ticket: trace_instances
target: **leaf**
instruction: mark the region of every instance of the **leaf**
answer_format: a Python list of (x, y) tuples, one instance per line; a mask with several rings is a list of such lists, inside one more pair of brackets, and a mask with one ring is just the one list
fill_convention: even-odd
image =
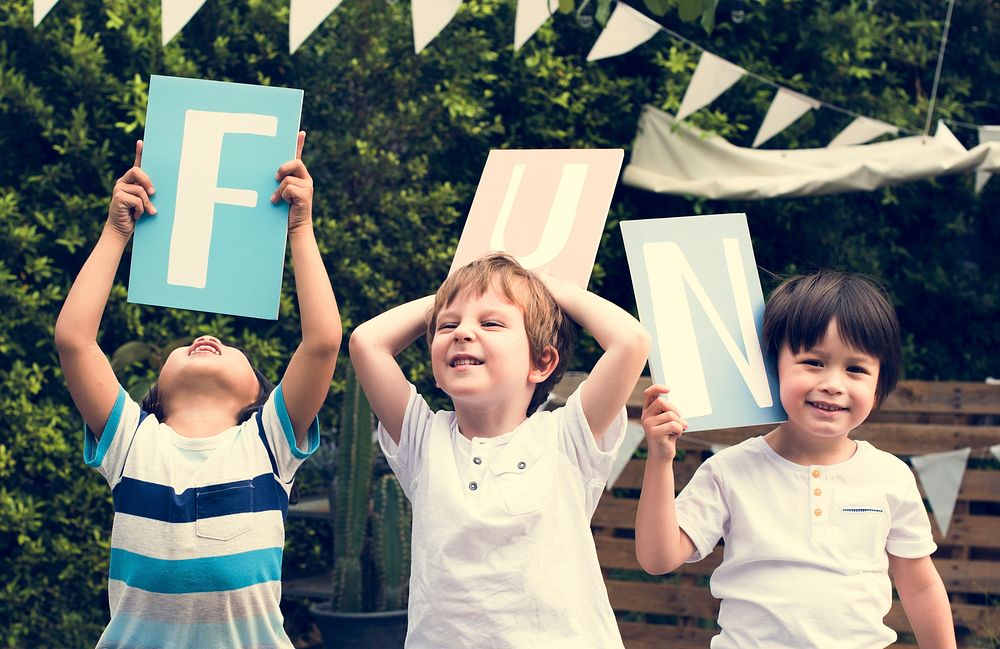
[(692, 22), (702, 15), (703, 4), (702, 0), (678, 0), (678, 9), (680, 18), (685, 22)]
[(704, 0), (703, 10), (701, 18), (701, 24), (706, 33), (711, 33), (715, 26), (716, 12), (718, 0)]
[(610, 15), (611, 9), (611, 4), (612, 0), (598, 0), (598, 4), (595, 13), (595, 19), (602, 27), (606, 25)]
[(568, 14), (574, 11), (575, 1), (573, 0), (559, 0), (559, 11), (564, 14)]
[(130, 341), (120, 346), (114, 351), (111, 361), (112, 368), (116, 374), (120, 373), (134, 363), (155, 358), (158, 353), (158, 349), (150, 344), (139, 341)]
[(654, 14), (658, 16), (664, 16), (667, 12), (671, 5), (670, 0), (644, 0), (644, 3), (649, 10)]

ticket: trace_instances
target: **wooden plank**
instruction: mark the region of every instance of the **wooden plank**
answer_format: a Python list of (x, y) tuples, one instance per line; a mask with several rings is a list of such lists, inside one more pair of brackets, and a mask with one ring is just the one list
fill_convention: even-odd
[[(912, 413), (978, 415), (1000, 414), (1000, 385), (972, 382), (942, 381), (901, 381), (874, 417), (891, 417), (898, 414), (907, 415)], [(558, 405), (562, 404), (587, 376), (587, 372), (567, 372), (559, 383), (552, 390)], [(650, 377), (644, 375), (638, 381), (627, 403), (628, 412), (637, 417), (642, 405), (642, 393), (651, 383)]]
[(302, 499), (297, 503), (288, 507), (288, 516), (315, 519), (332, 520), (332, 515), (330, 511), (329, 498), (325, 496), (320, 496)]
[(880, 410), (882, 414), (921, 412), (926, 413), (986, 414), (1000, 414), (1000, 385), (968, 382), (901, 381), (887, 399)]
[(718, 633), (716, 630), (691, 626), (684, 627), (662, 624), (654, 624), (619, 621), (618, 625), (626, 649), (663, 649), (667, 646), (671, 649), (705, 649), (709, 644), (712, 637)]
[(868, 440), (876, 447), (886, 452), (898, 455), (915, 455), (967, 448), (982, 448), (1000, 443), (1000, 426), (941, 425), (937, 424), (868, 422), (860, 426), (851, 434), (851, 438)]
[[(935, 541), (940, 544), (973, 546), (987, 548), (1000, 548), (1000, 517), (992, 516), (975, 516), (956, 513), (953, 517), (946, 538), (942, 538), (935, 521), (931, 517), (931, 525)], [(632, 530), (634, 526), (638, 500), (630, 498), (618, 498), (605, 492), (592, 519), (592, 525), (599, 527), (607, 527)]]
[[(604, 568), (611, 568), (641, 571), (642, 569), (636, 558), (634, 540), (626, 538), (596, 537), (595, 542), (600, 565)], [(721, 548), (702, 560), (694, 563), (685, 564), (673, 574), (697, 576), (709, 576), (721, 562), (722, 554)]]
[(702, 619), (716, 619), (718, 611), (718, 602), (706, 588), (661, 582), (644, 582), (607, 579), (605, 581), (612, 608), (617, 611), (628, 611)]

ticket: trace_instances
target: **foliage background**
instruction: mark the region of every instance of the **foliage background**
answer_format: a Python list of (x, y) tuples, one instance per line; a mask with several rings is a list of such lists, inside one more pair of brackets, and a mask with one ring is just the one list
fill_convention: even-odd
[[(64, 387), (51, 337), (61, 301), (99, 233), (113, 182), (130, 164), (134, 140), (141, 135), (150, 73), (305, 88), (303, 126), (309, 133), (304, 156), (316, 181), (315, 226), (348, 333), (355, 324), (390, 306), (432, 291), (446, 271), (489, 148), (630, 147), (643, 103), (676, 111), (699, 54), (662, 34), (628, 55), (588, 65), (584, 59), (599, 30), (582, 26), (570, 15), (558, 15), (517, 54), (512, 51), (514, 0), (467, 0), (446, 30), (419, 56), (413, 54), (409, 4), (385, 0), (351, 0), (335, 11), (294, 56), (287, 54), (288, 0), (209, 1), (167, 48), (161, 46), (158, 0), (62, 0), (38, 28), (33, 28), (29, 0), (0, 3), (0, 423), (0, 647), (92, 647), (107, 619), (106, 582), (111, 512), (109, 489), (81, 460), (81, 425)], [(750, 202), (659, 196), (619, 186), (590, 289), (635, 311), (617, 223), (626, 219), (734, 211), (747, 211), (766, 292), (785, 273), (830, 266), (870, 273), (886, 285), (898, 308), (905, 334), (906, 378), (977, 381), (1000, 372), (1000, 222), (997, 217), (998, 180), (975, 197), (970, 176), (955, 176), (868, 193)], [(811, 96), (912, 129), (922, 130), (946, 3), (933, 0), (722, 0), (711, 35), (668, 12), (660, 21), (729, 60)], [(101, 343), (108, 353), (135, 339), (157, 346), (208, 331), (248, 347), (265, 373), (277, 379), (298, 338), (293, 292), (286, 283), (277, 323), (129, 305), (126, 301), (127, 253), (104, 320)], [(1000, 123), (997, 86), (1000, 4), (994, 0), (966, 0), (956, 4), (936, 115), (967, 122)], [(691, 121), (748, 146), (773, 94), (771, 88), (745, 80)], [(850, 118), (826, 110), (811, 113), (766, 145), (774, 149), (823, 146)], [(328, 533), (291, 521), (284, 569), (291, 575), (328, 563)], [(127, 387), (153, 378), (156, 362), (140, 359), (123, 367), (120, 378)], [(430, 391), (424, 351), (418, 344), (405, 357), (413, 379)], [(323, 480), (323, 461), (315, 460), (300, 480), (306, 492)], [(585, 369), (595, 356), (593, 341), (583, 338), (575, 365)], [(294, 634), (302, 629), (301, 607), (288, 601), (289, 625)], [(975, 132), (958, 127), (956, 134), (971, 147)], [(320, 419), (334, 420), (329, 406)]]

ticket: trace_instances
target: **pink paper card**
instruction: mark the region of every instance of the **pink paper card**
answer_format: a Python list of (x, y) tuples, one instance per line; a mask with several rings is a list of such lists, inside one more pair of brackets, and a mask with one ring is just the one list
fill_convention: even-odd
[(587, 288), (623, 159), (623, 149), (564, 149), (560, 150), (494, 150), (490, 152), (460, 240), (450, 272), (492, 251), (507, 251), (528, 269), (548, 273)]

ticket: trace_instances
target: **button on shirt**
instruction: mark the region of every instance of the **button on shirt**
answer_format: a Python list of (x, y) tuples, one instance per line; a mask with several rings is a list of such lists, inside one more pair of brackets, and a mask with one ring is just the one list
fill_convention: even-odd
[(534, 414), (514, 430), (494, 438), (465, 438), (458, 430), (454, 412), (433, 412), (412, 387), (398, 447), (380, 425), (379, 443), (413, 506), (413, 533), (407, 648), (474, 647), (478, 648), (615, 649), (623, 646), (603, 581), (589, 524), (626, 429), (625, 409), (597, 444), (583, 414), (578, 389), (562, 409)]
[(725, 542), (723, 560), (711, 577), (712, 595), (722, 600), (718, 620), (723, 632), (712, 640), (713, 649), (759, 646), (771, 649), (815, 647), (825, 649), (880, 649), (894, 642), (897, 635), (882, 622), (892, 605), (887, 552), (906, 558), (925, 557), (935, 550), (928, 518), (911, 471), (901, 460), (861, 440), (854, 455), (843, 463), (827, 466), (803, 466), (789, 462), (773, 451), (761, 436), (721, 451), (703, 464), (677, 499), (678, 522), (697, 548), (691, 562), (708, 555), (721, 537)]

